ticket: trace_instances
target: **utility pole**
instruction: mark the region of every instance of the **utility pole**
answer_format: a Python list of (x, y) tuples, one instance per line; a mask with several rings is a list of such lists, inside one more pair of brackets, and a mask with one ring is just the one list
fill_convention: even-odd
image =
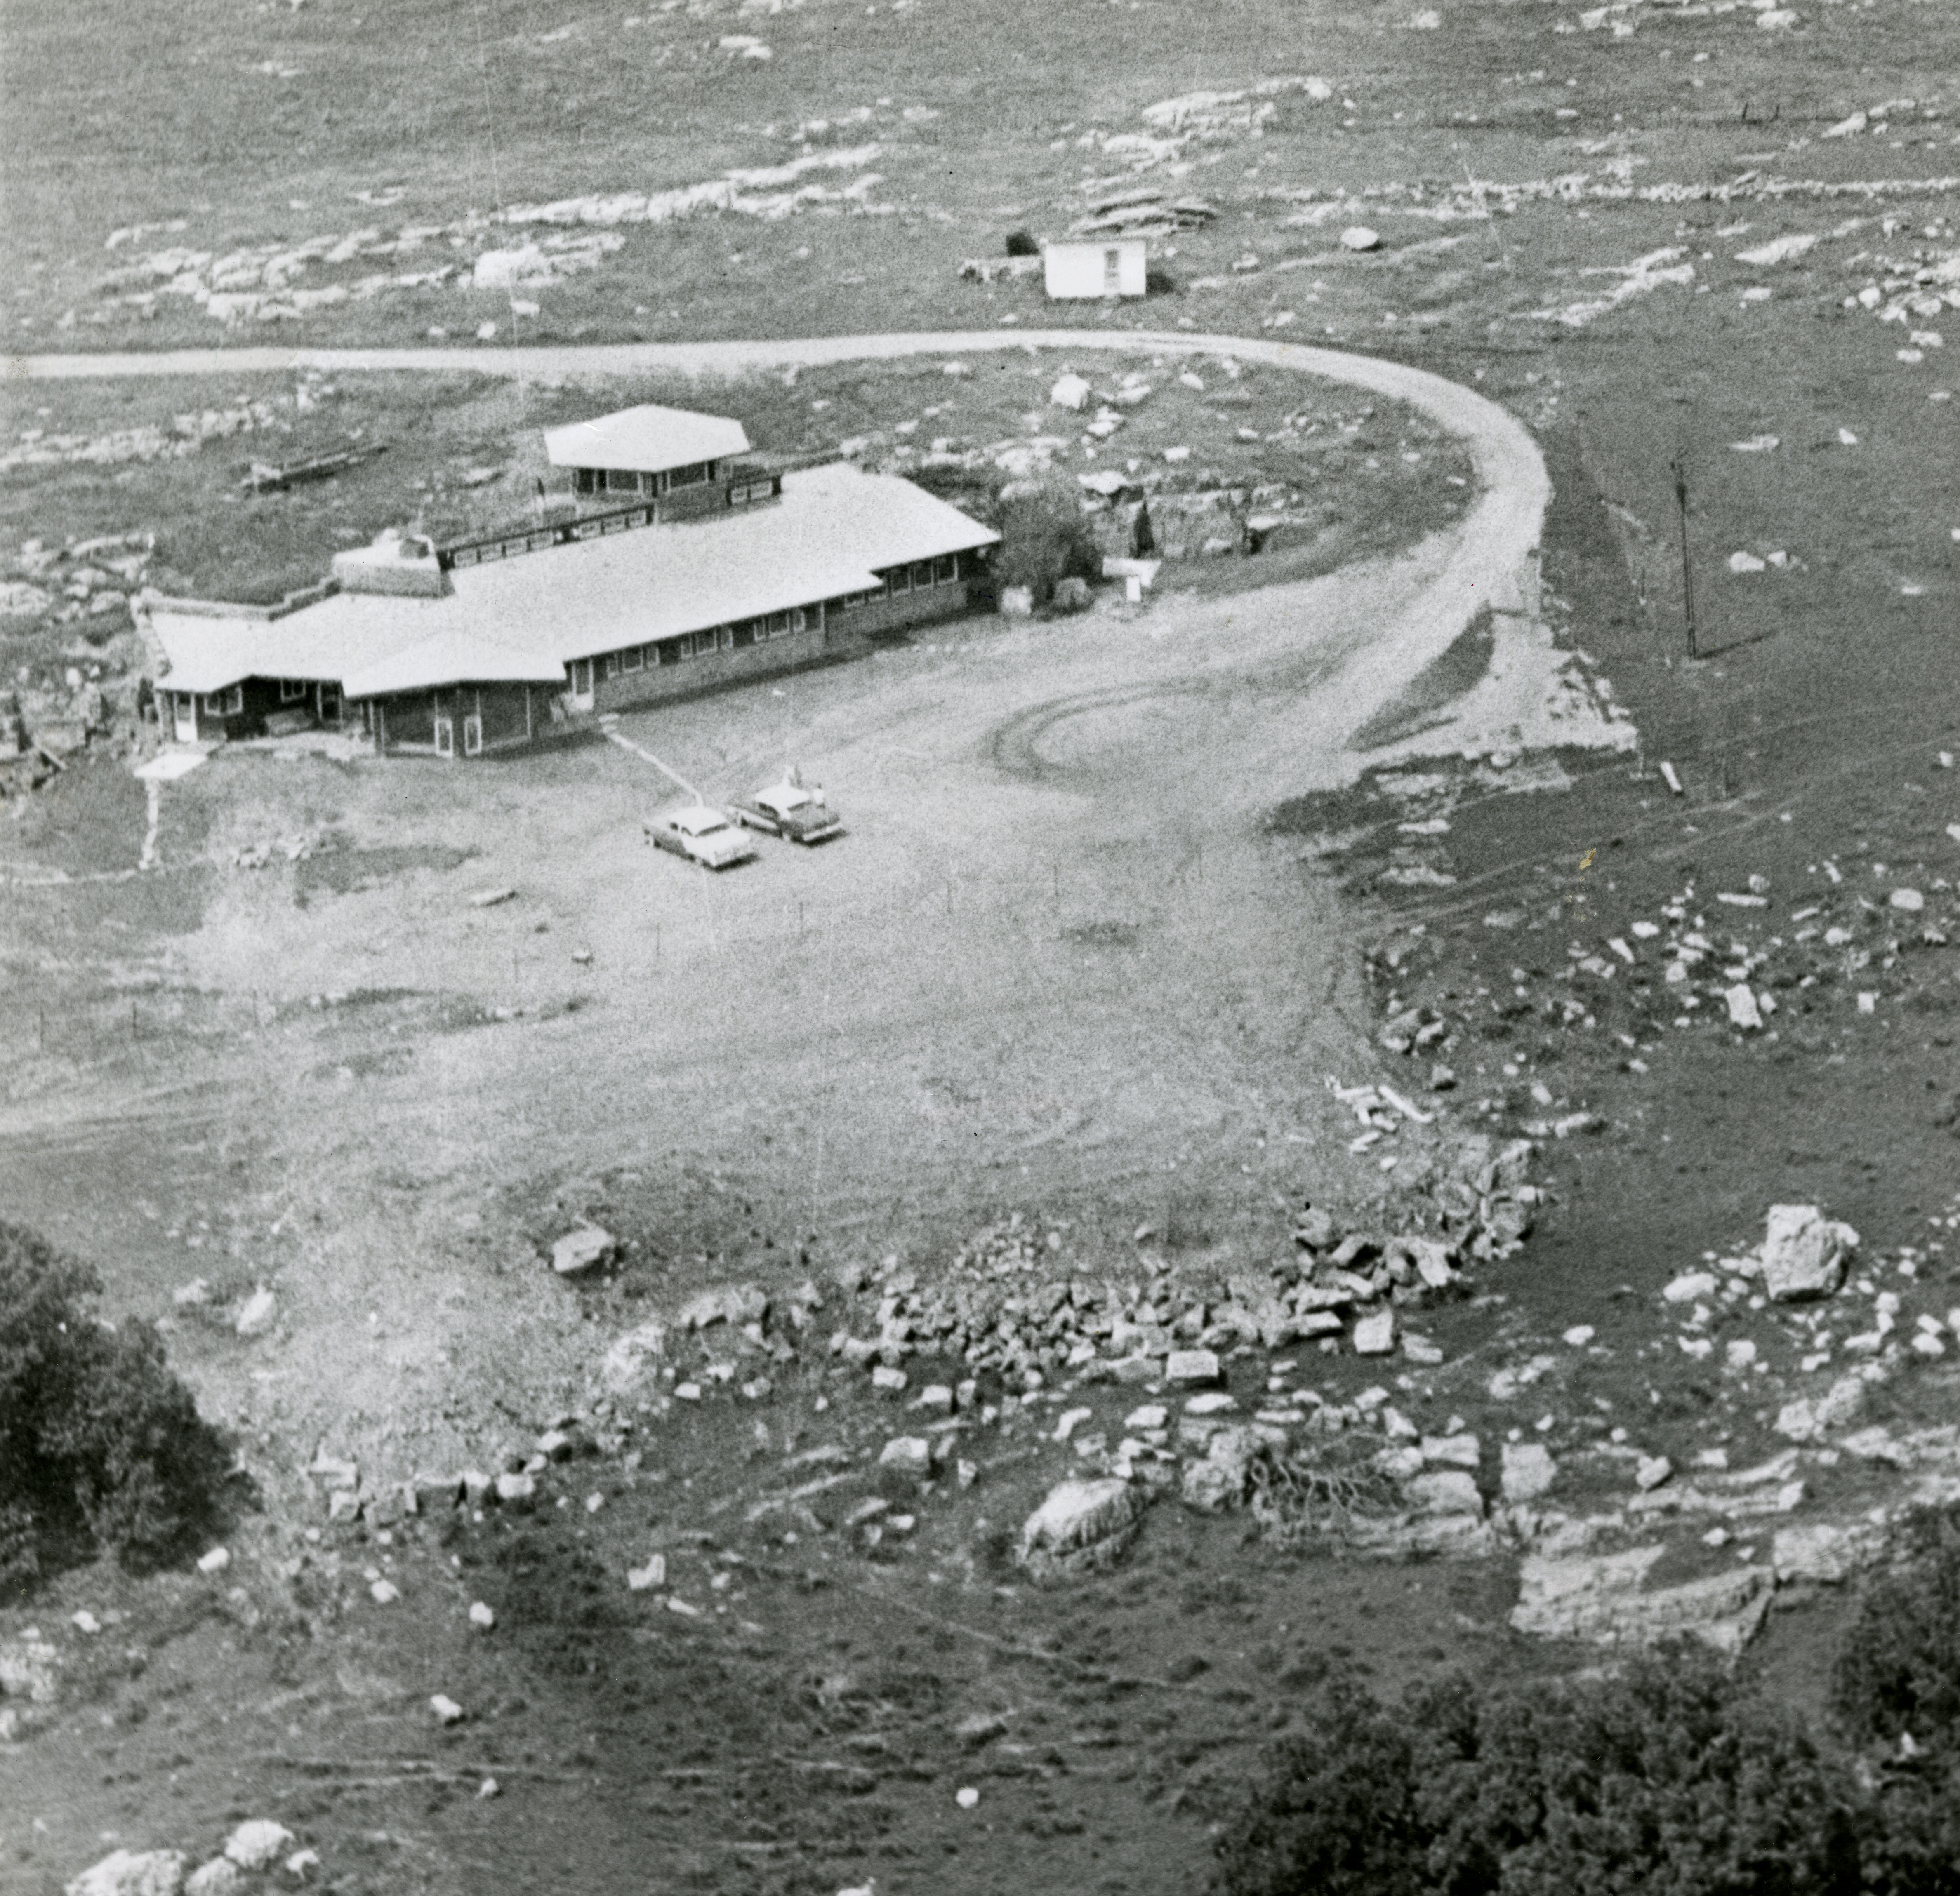
[(1688, 532), (1688, 485), (1683, 459), (1677, 456), (1672, 464), (1678, 507), (1684, 593), (1684, 603), (1688, 654), (1691, 659), (1698, 658), (1697, 630)]

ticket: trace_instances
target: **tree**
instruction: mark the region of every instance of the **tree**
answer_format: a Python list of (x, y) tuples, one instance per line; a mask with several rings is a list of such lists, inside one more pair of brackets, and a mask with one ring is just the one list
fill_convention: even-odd
[(162, 1342), (151, 1325), (134, 1321), (111, 1329), (88, 1308), (101, 1288), (94, 1273), (23, 1228), (0, 1221), (0, 1590), (18, 1592), (52, 1561), (96, 1547), (135, 1561), (163, 1560), (216, 1517), (228, 1464), (223, 1444), (167, 1365)]
[(1101, 576), (1102, 554), (1100, 545), (1083, 514), (1074, 491), (1055, 484), (1010, 494), (1001, 504), (998, 522), (1002, 542), (994, 560), (994, 576), (999, 587), (1026, 586), (1037, 606), (1049, 602), (1060, 580), (1071, 576), (1092, 581)]

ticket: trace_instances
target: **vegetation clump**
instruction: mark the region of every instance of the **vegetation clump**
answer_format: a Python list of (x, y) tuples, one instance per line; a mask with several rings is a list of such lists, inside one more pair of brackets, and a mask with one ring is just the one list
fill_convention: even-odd
[(138, 1565), (167, 1561), (213, 1523), (219, 1513), (229, 1458), (217, 1433), (199, 1416), (191, 1394), (167, 1367), (161, 1339), (148, 1323), (105, 1323), (90, 1308), (101, 1288), (97, 1275), (25, 1229), (0, 1221), (0, 1598), (20, 1596), (45, 1570), (100, 1551)]
[(1808, 1732), (1703, 1647), (1678, 1646), (1639, 1656), (1614, 1676), (1479, 1685), (1459, 1675), (1414, 1687), (1398, 1704), (1382, 1704), (1346, 1674), (1332, 1676), (1312, 1730), (1281, 1742), (1217, 1842), (1217, 1896), (1960, 1896), (1960, 1524), (1930, 1516), (1918, 1526), (1912, 1559), (1870, 1586), (1835, 1668), (1833, 1724)]

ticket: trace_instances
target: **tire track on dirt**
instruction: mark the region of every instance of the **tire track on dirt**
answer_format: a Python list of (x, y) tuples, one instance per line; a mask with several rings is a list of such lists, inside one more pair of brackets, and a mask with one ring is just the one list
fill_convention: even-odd
[[(1434, 582), (1349, 659), (1319, 695), (1323, 719), (1352, 732), (1392, 698), (1407, 680), (1440, 656), (1481, 610), (1535, 618), (1538, 606), (1538, 548), (1551, 487), (1543, 458), (1525, 426), (1494, 401), (1428, 370), (1357, 354), (1226, 333), (1069, 329), (1010, 332), (994, 329), (671, 344), (333, 349), (257, 348), (7, 357), (0, 373), (8, 381), (163, 377), (224, 373), (465, 373), (519, 378), (546, 375), (593, 379), (657, 372), (722, 379), (757, 371), (912, 357), (1056, 350), (1182, 357), (1227, 355), (1363, 390), (1408, 405), (1461, 441), (1470, 453), (1480, 491), (1468, 514), (1447, 535), (1452, 548)], [(1282, 602), (1312, 584), (1302, 580), (1272, 587), (1268, 596)]]

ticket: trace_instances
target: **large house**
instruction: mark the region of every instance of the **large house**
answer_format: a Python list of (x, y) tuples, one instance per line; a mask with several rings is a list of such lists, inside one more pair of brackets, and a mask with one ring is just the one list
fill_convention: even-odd
[(473, 756), (520, 746), (589, 714), (626, 709), (861, 649), (870, 639), (963, 612), (999, 536), (910, 482), (838, 462), (781, 472), (753, 458), (739, 421), (647, 405), (546, 433), (550, 462), (570, 472), (574, 509), (568, 516), (453, 545), (397, 533), (334, 558), (331, 580), (274, 608), (142, 595), (136, 606), (167, 726), (183, 742), (243, 736), (302, 721), (364, 735), (379, 751)]

